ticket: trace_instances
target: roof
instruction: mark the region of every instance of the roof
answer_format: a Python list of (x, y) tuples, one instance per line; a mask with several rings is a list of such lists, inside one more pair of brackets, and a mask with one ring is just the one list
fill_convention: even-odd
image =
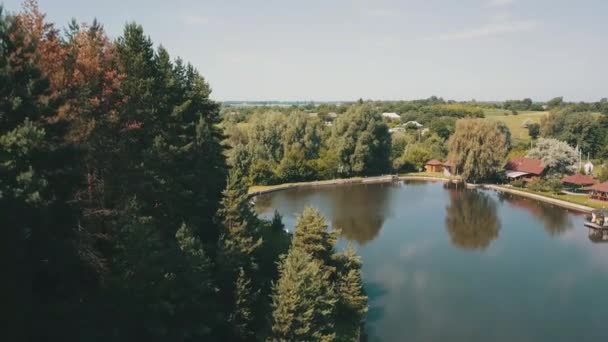
[(401, 117), (396, 113), (392, 112), (388, 113), (384, 112), (386, 113), (382, 113), (382, 116), (385, 117), (396, 119), (398, 119)]
[(509, 178), (516, 178), (530, 174), (528, 172), (516, 171), (507, 170), (505, 173), (506, 177)]
[(441, 161), (434, 159), (427, 161), (426, 164), (426, 165), (433, 166), (443, 166), (443, 163)]
[(535, 159), (523, 157), (515, 157), (510, 160), (505, 166), (505, 170), (523, 172), (535, 175), (541, 175), (544, 171), (545, 167), (542, 165), (542, 161)]
[(455, 165), (454, 163), (450, 161), (447, 161), (443, 163), (444, 166), (449, 167), (454, 167)]
[(567, 176), (562, 179), (562, 183), (566, 183), (578, 185), (592, 185), (596, 183), (596, 181), (594, 178), (584, 175), (580, 174), (577, 174), (573, 175)]
[(602, 183), (596, 184), (592, 186), (585, 188), (586, 190), (590, 190), (602, 192), (608, 192), (608, 182), (604, 182)]

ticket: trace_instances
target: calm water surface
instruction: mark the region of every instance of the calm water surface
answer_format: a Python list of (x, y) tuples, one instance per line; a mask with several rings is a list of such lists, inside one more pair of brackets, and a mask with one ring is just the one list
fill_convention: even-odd
[(354, 243), (363, 259), (363, 274), (370, 305), (366, 329), (371, 341), (608, 341), (608, 244), (593, 242), (583, 224), (584, 217), (553, 206), (522, 198), (488, 191), (450, 189), (441, 183), (410, 182), (397, 184), (354, 185), (309, 189), (294, 189), (262, 196), (256, 201), (256, 208), (262, 217), (271, 217), (275, 208), (283, 215), (287, 227), (292, 230), (298, 213), (307, 205), (318, 208), (332, 225), (342, 230), (341, 247), (350, 240)]

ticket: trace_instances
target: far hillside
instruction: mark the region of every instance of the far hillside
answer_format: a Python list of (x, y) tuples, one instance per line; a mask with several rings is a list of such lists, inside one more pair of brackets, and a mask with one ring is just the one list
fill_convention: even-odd
[(485, 117), (490, 120), (501, 121), (505, 123), (511, 132), (514, 142), (526, 142), (530, 140), (526, 123), (532, 122), (540, 124), (541, 118), (549, 114), (549, 111), (523, 111), (514, 113), (510, 110), (500, 109), (485, 109), (484, 112)]

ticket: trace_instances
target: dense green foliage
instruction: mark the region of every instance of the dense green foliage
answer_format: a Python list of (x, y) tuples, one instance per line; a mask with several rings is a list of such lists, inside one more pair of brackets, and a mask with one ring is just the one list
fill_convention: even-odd
[(488, 121), (476, 119), (458, 120), (454, 135), (450, 138), (449, 145), (450, 150), (449, 155), (449, 160), (455, 164), (456, 172), (461, 175), (465, 180), (477, 182), (490, 179), (497, 176), (498, 172), (504, 167), (505, 158), (511, 147), (511, 138), (508, 128), (501, 122)]
[(607, 154), (606, 145), (608, 141), (608, 118), (604, 115), (599, 116), (588, 111), (581, 111), (576, 107), (567, 107), (557, 110), (541, 120), (541, 136), (548, 138), (554, 138), (566, 142), (572, 146), (578, 146), (585, 155), (589, 154), (593, 157), (599, 157)]
[(529, 136), (533, 139), (537, 139), (539, 137), (540, 133), (540, 124), (536, 123), (532, 123), (528, 125), (527, 126)]
[[(284, 230), (279, 214), (271, 222), (258, 219), (251, 207), (245, 178), (237, 162), (229, 175), (223, 133), (220, 128), (219, 104), (209, 99), (210, 87), (192, 66), (170, 56), (163, 47), (155, 48), (140, 26), (129, 23), (120, 37), (111, 42), (97, 22), (89, 26), (72, 23), (63, 35), (47, 22), (34, 1), (28, 1), (22, 13), (6, 16), (0, 10), (0, 221), (3, 231), (1, 252), (10, 267), (5, 277), (8, 311), (13, 313), (15, 340), (100, 341), (247, 341), (268, 339), (272, 331), (271, 283), (278, 281), (280, 255), (288, 252), (290, 237)], [(278, 175), (286, 178), (303, 176), (301, 157), (306, 161), (318, 159), (321, 146), (321, 124), (298, 117), (280, 127), (261, 121), (255, 135), (257, 150), (234, 153), (246, 162), (251, 153), (277, 164)], [(332, 315), (327, 323), (340, 328), (340, 336), (357, 336), (367, 303), (354, 290), (362, 291), (358, 259), (351, 252), (332, 265), (341, 267), (333, 275), (330, 295), (343, 316)], [(334, 238), (325, 235), (327, 248), (333, 248)], [(273, 129), (283, 130), (279, 137)]]
[(273, 307), (273, 341), (359, 341), (364, 317), (367, 310), (367, 297), (363, 289), (360, 271), (361, 263), (351, 246), (338, 254), (335, 249), (337, 233), (328, 231), (325, 220), (317, 210), (307, 207), (298, 219), (295, 232), (289, 252), (283, 259), (279, 267), (280, 277), (274, 288), (272, 297)]
[(509, 100), (505, 101), (502, 107), (505, 109), (515, 111), (542, 111), (543, 107), (541, 103), (534, 103), (530, 98), (526, 98), (522, 100)]
[(387, 126), (378, 113), (372, 112), (368, 106), (352, 106), (334, 121), (332, 126), (325, 125), (318, 117), (309, 115), (300, 111), (285, 113), (275, 110), (262, 110), (244, 118), (234, 114), (226, 114), (224, 124), (228, 137), (228, 144), (232, 147), (229, 153), (229, 162), (244, 175), (250, 184), (266, 184), (312, 180), (316, 179), (380, 174), (390, 172), (390, 161), (391, 141)]

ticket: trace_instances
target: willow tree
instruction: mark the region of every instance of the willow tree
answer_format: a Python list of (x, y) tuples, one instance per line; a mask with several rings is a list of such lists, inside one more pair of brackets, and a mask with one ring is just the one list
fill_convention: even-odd
[(458, 174), (462, 175), (465, 180), (475, 182), (486, 180), (496, 176), (504, 165), (505, 159), (511, 147), (511, 135), (504, 123), (478, 119), (465, 119), (457, 121), (455, 132), (449, 141), (449, 154), (448, 159), (454, 163)]

